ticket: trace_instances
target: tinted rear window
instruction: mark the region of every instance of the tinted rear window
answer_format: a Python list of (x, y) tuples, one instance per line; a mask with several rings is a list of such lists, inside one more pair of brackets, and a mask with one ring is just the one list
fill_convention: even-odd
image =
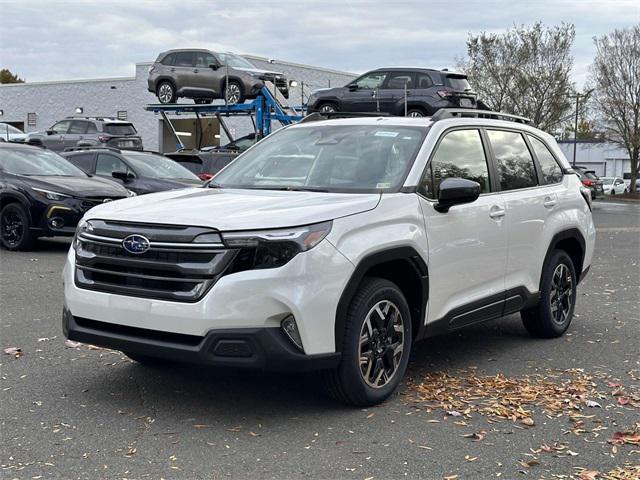
[(446, 76), (446, 85), (452, 89), (460, 91), (471, 90), (470, 84), (468, 82), (466, 78), (453, 76)]
[(132, 124), (122, 123), (115, 124), (104, 124), (104, 131), (112, 135), (135, 135), (137, 132), (135, 128)]

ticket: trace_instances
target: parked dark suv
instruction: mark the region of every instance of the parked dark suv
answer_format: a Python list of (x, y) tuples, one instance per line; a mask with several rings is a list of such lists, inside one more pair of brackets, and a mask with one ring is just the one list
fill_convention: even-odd
[(142, 140), (132, 123), (115, 119), (111, 117), (67, 117), (43, 132), (34, 132), (27, 135), (25, 142), (34, 145), (42, 146), (55, 151), (62, 151), (69, 148), (84, 146), (105, 146), (135, 150), (143, 150)]
[(477, 96), (472, 90), (465, 75), (442, 70), (411, 68), (381, 68), (366, 73), (343, 87), (323, 89), (313, 92), (308, 100), (308, 113), (318, 112), (323, 113), (340, 112), (380, 112), (401, 116), (405, 116), (405, 84), (407, 89), (406, 96), (406, 115), (413, 117), (432, 116), (438, 109), (452, 107), (477, 108)]
[(128, 189), (139, 195), (202, 185), (202, 181), (194, 174), (176, 162), (154, 152), (146, 152), (130, 151), (106, 148), (96, 148), (94, 149), (79, 149), (75, 151), (65, 152), (61, 154), (77, 167), (90, 174), (115, 179), (120, 182)]
[(263, 70), (256, 67), (243, 57), (230, 53), (218, 53), (201, 49), (187, 49), (183, 50), (170, 50), (159, 55), (149, 71), (148, 90), (156, 95), (160, 103), (175, 103), (178, 97), (192, 98), (197, 103), (209, 103), (214, 99), (226, 99), (229, 104), (243, 103), (247, 98), (255, 98), (264, 85), (264, 81), (269, 81), (275, 84), (284, 97), (288, 99), (288, 80), (282, 73)]

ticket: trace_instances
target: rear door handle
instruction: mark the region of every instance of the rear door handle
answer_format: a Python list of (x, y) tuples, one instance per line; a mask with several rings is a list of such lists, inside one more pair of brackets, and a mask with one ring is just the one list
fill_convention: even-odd
[(171, 68), (170, 70), (171, 72), (175, 72), (176, 69), (175, 68)]
[(489, 212), (489, 216), (494, 219), (496, 219), (504, 217), (507, 211), (503, 208), (498, 206), (492, 206)]
[(548, 196), (546, 198), (545, 196), (544, 202), (543, 204), (545, 208), (552, 208), (557, 203), (556, 198)]

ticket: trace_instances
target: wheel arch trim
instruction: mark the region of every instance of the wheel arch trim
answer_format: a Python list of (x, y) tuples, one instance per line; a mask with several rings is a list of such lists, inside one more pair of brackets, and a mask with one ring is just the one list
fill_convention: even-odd
[(576, 228), (571, 228), (556, 233), (552, 238), (546, 252), (540, 273), (539, 288), (542, 286), (542, 272), (549, 259), (560, 243), (566, 240), (576, 240), (581, 249), (581, 255), (579, 264), (574, 265), (579, 283), (583, 277), (583, 269), (586, 252), (586, 242), (584, 236), (580, 230)]
[(358, 288), (368, 272), (376, 266), (393, 261), (406, 261), (415, 271), (416, 275), (420, 277), (421, 283), (421, 294), (418, 322), (419, 326), (418, 331), (414, 333), (414, 338), (419, 339), (424, 336), (425, 326), (424, 321), (428, 296), (428, 266), (417, 251), (411, 246), (398, 246), (373, 252), (360, 260), (343, 290), (336, 309), (334, 333), (336, 352), (341, 351), (348, 309), (351, 301), (356, 293)]

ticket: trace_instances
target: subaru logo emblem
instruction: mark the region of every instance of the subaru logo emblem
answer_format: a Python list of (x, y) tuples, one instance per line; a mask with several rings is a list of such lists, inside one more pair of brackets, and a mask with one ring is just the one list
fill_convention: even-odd
[(150, 246), (149, 240), (145, 237), (137, 234), (133, 234), (128, 236), (123, 239), (122, 244), (123, 248), (128, 252), (134, 254), (142, 254), (149, 250)]

